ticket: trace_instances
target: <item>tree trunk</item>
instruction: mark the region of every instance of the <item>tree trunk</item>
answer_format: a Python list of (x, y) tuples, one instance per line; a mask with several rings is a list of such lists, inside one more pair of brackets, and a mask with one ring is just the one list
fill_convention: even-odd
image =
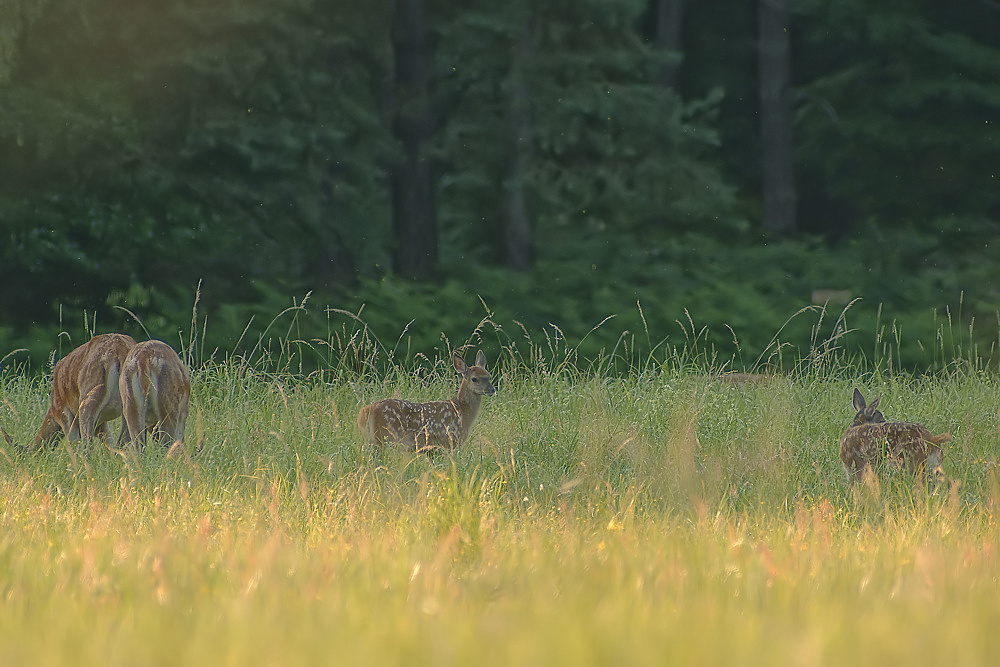
[[(660, 50), (670, 54), (682, 54), (681, 33), (681, 28), (684, 10), (684, 0), (656, 0), (655, 9), (656, 16), (655, 43)], [(679, 60), (664, 64), (660, 69), (658, 78), (660, 84), (670, 88), (674, 87), (679, 66)]]
[(397, 275), (413, 280), (430, 278), (436, 268), (438, 251), (435, 200), (435, 177), (431, 159), (428, 154), (429, 143), (435, 127), (431, 88), (433, 72), (430, 30), (426, 16), (424, 0), (394, 0), (392, 8), (392, 37), (395, 59), (395, 72), (393, 133), (402, 148), (402, 156), (393, 167), (390, 179), (394, 238), (394, 269)]
[(533, 262), (533, 246), (531, 218), (527, 202), (525, 183), (533, 145), (533, 131), (530, 110), (530, 93), (525, 77), (525, 63), (531, 50), (531, 21), (526, 21), (522, 37), (514, 42), (506, 102), (506, 118), (510, 148), (506, 169), (504, 187), (504, 236), (505, 262), (508, 268), (519, 271), (529, 271)]
[(796, 231), (796, 193), (794, 175), (793, 133), (790, 92), (790, 44), (791, 14), (789, 10), (790, 0), (759, 0), (759, 70), (763, 192), (762, 224), (767, 234), (775, 236), (788, 236)]

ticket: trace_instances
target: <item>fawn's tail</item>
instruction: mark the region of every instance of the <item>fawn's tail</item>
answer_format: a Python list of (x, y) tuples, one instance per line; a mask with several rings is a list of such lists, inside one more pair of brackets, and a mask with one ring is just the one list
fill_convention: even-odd
[(935, 444), (940, 445), (948, 443), (952, 441), (952, 437), (949, 433), (944, 433), (938, 435), (932, 436), (928, 439)]

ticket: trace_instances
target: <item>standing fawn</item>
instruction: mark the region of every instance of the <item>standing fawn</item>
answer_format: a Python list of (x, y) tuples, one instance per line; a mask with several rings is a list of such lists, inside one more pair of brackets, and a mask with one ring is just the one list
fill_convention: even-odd
[[(122, 405), (118, 385), (120, 370), (125, 357), (136, 344), (131, 336), (120, 334), (102, 334), (70, 352), (56, 364), (53, 370), (53, 384), (50, 406), (35, 440), (36, 449), (54, 441), (61, 432), (72, 442), (83, 441), (89, 444), (98, 432), (110, 443), (111, 429), (109, 422), (122, 416)], [(124, 435), (124, 425), (118, 439), (120, 444)]]
[(910, 472), (922, 475), (932, 473), (936, 476), (943, 476), (941, 445), (950, 442), (952, 438), (948, 433), (934, 435), (922, 425), (908, 422), (887, 422), (881, 412), (877, 411), (881, 395), (868, 405), (859, 390), (855, 389), (853, 401), (857, 414), (852, 424), (842, 436), (840, 446), (840, 455), (845, 471), (853, 486), (871, 466), (886, 463), (896, 468), (906, 467)]
[(190, 386), (189, 372), (178, 355), (169, 345), (157, 340), (150, 340), (136, 345), (125, 359), (119, 381), (119, 386), (125, 421), (123, 429), (128, 431), (128, 442), (142, 449), (145, 445), (147, 433), (152, 433), (156, 441), (165, 446), (183, 440), (185, 426), (189, 410)]
[(358, 417), (358, 426), (366, 442), (372, 445), (380, 446), (386, 441), (397, 443), (408, 451), (425, 452), (451, 451), (468, 438), (472, 424), (477, 417), (483, 396), (490, 396), (495, 393), (490, 374), (485, 368), (486, 362), (485, 355), (479, 350), (475, 365), (469, 367), (458, 353), (453, 355), (454, 368), (462, 375), (461, 384), (456, 395), (449, 400), (423, 403), (418, 403), (396, 398), (384, 399), (361, 408)]

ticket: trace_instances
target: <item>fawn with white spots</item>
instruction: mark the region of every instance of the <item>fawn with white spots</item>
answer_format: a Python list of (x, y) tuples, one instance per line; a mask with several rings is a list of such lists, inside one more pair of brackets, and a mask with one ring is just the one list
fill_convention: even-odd
[[(50, 405), (34, 442), (36, 449), (51, 443), (62, 433), (72, 442), (84, 441), (89, 444), (97, 433), (110, 442), (111, 434), (110, 422), (122, 416), (122, 406), (118, 383), (121, 368), (126, 356), (136, 344), (132, 337), (122, 334), (103, 334), (94, 337), (62, 358), (53, 369), (53, 385)], [(118, 439), (120, 444), (124, 435), (124, 425)]]
[(859, 390), (855, 389), (853, 401), (857, 414), (852, 424), (842, 436), (840, 446), (840, 456), (845, 470), (852, 485), (858, 481), (871, 466), (885, 463), (897, 468), (905, 467), (911, 472), (922, 476), (926, 473), (943, 476), (941, 445), (951, 441), (951, 436), (946, 433), (934, 435), (922, 425), (908, 422), (887, 422), (881, 412), (877, 411), (881, 395), (868, 405)]
[(485, 368), (486, 360), (483, 352), (479, 351), (474, 365), (469, 367), (458, 353), (453, 355), (454, 368), (462, 375), (461, 384), (456, 395), (449, 400), (421, 403), (394, 398), (384, 399), (361, 408), (358, 417), (358, 426), (366, 442), (379, 447), (386, 441), (398, 444), (408, 451), (427, 452), (452, 451), (467, 439), (472, 425), (478, 414), (483, 396), (491, 396), (495, 393), (490, 374)]
[(156, 339), (137, 344), (125, 358), (119, 380), (119, 386), (124, 416), (123, 430), (128, 432), (128, 442), (142, 449), (149, 433), (162, 445), (168, 446), (183, 439), (188, 412), (191, 387), (189, 371), (176, 352), (168, 345)]

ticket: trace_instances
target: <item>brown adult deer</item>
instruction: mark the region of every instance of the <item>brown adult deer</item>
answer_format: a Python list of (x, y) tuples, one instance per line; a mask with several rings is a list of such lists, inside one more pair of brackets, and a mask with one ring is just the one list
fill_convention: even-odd
[(124, 361), (119, 381), (119, 386), (125, 422), (123, 429), (128, 432), (128, 442), (142, 449), (145, 445), (148, 434), (152, 434), (156, 441), (165, 446), (183, 440), (184, 432), (189, 409), (190, 389), (190, 374), (178, 355), (169, 345), (157, 340), (151, 340), (136, 344)]
[[(110, 422), (122, 415), (122, 406), (118, 383), (122, 363), (129, 352), (136, 344), (132, 337), (122, 334), (101, 334), (70, 352), (56, 364), (53, 370), (53, 385), (50, 405), (35, 440), (36, 449), (54, 441), (61, 431), (71, 442), (83, 441), (89, 443), (98, 432), (110, 443), (111, 433)], [(120, 443), (124, 435), (124, 426), (118, 438)]]
[(469, 367), (459, 354), (453, 354), (454, 367), (463, 377), (456, 396), (448, 400), (422, 403), (393, 398), (385, 399), (361, 408), (358, 417), (358, 426), (366, 442), (380, 447), (386, 441), (394, 442), (409, 451), (426, 452), (452, 451), (468, 438), (471, 427), (478, 414), (483, 396), (489, 396), (495, 393), (490, 374), (485, 368), (486, 362), (485, 356), (480, 350), (477, 355), (475, 365)]
[(942, 477), (942, 445), (952, 441), (951, 436), (946, 433), (935, 435), (922, 425), (908, 422), (887, 422), (878, 408), (881, 395), (868, 405), (859, 390), (854, 389), (853, 403), (857, 413), (852, 424), (841, 437), (840, 456), (849, 480), (852, 484), (858, 481), (871, 466), (886, 463), (896, 468), (906, 467), (910, 472), (923, 476), (926, 472)]

